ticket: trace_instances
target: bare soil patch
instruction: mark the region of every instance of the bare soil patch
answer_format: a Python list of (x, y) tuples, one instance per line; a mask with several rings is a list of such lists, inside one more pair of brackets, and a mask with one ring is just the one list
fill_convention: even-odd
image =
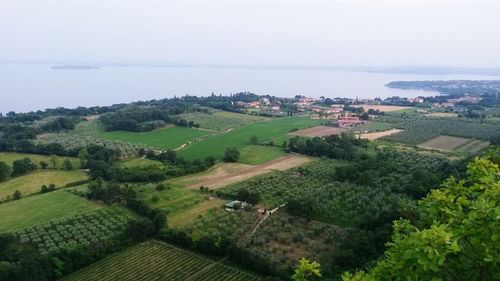
[(454, 151), (466, 152), (475, 151), (479, 150), (489, 145), (489, 143), (484, 141), (477, 140), (465, 138), (456, 137), (448, 136), (438, 136), (422, 143), (417, 146), (427, 149), (431, 149), (449, 152)]
[(428, 114), (425, 116), (438, 117), (447, 117), (449, 118), (454, 117), (458, 117), (458, 114), (454, 113), (439, 112), (435, 112), (433, 113)]
[(368, 133), (364, 133), (360, 134), (360, 138), (371, 140), (375, 140), (379, 138), (380, 138), (397, 133), (398, 133), (404, 130), (396, 129), (392, 129), (390, 130), (385, 130), (387, 131)]
[(300, 166), (311, 161), (311, 158), (305, 156), (293, 154), (287, 155), (259, 165), (249, 165), (230, 163), (223, 163), (212, 169), (199, 175), (188, 176), (171, 182), (178, 184), (183, 185), (189, 189), (197, 189), (201, 186), (209, 187), (211, 189), (217, 189), (233, 183), (239, 182), (275, 170), (279, 170), (281, 171)]
[(354, 107), (363, 107), (365, 111), (368, 111), (370, 109), (377, 110), (385, 112), (390, 112), (403, 110), (412, 108), (410, 107), (401, 106), (383, 105), (354, 105)]
[(347, 131), (347, 129), (327, 126), (316, 126), (311, 128), (300, 130), (294, 132), (288, 133), (291, 135), (300, 136), (317, 137), (321, 137), (331, 135), (340, 134), (343, 132)]

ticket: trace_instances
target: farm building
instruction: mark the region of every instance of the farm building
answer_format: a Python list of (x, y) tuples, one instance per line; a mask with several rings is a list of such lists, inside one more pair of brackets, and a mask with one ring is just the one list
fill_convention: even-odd
[(237, 200), (233, 200), (235, 201), (231, 201), (225, 204), (225, 210), (231, 212), (236, 211), (240, 209), (242, 209), (248, 205), (246, 202), (242, 202)]
[(366, 121), (362, 120), (360, 120), (360, 118), (355, 116), (351, 116), (349, 117), (340, 117), (339, 119), (332, 121), (329, 122), (329, 125), (334, 127), (338, 127), (340, 128), (356, 126), (358, 125), (367, 123)]

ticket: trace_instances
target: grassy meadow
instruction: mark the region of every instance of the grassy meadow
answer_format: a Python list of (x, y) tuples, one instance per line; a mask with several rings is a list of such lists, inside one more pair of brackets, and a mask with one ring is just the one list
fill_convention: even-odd
[(42, 185), (55, 184), (57, 189), (63, 187), (67, 184), (83, 180), (88, 179), (87, 173), (83, 171), (73, 171), (51, 170), (44, 170), (13, 178), (5, 182), (0, 183), (0, 201), (4, 201), (9, 195), (11, 196), (17, 190), (21, 192), (22, 196), (39, 193)]
[(48, 193), (42, 194), (0, 204), (0, 232), (10, 231), (11, 230), (33, 226), (33, 225), (42, 224), (54, 219), (73, 216), (81, 212), (102, 208), (103, 205), (69, 193), (64, 191), (56, 191)]
[(123, 141), (135, 144), (150, 146), (160, 149), (174, 149), (191, 140), (198, 137), (204, 136), (209, 134), (209, 132), (185, 127), (169, 127), (146, 132), (134, 132), (120, 131), (104, 132), (100, 133), (101, 137), (111, 140), (116, 140)]
[(256, 135), (261, 144), (285, 135), (293, 129), (303, 129), (321, 124), (324, 121), (305, 118), (282, 118), (272, 120), (249, 124), (235, 129), (227, 133), (212, 137), (204, 141), (197, 142), (190, 145), (185, 149), (179, 151), (179, 155), (190, 160), (197, 159), (202, 159), (210, 155), (220, 159), (223, 157), (226, 148), (233, 146), (241, 150), (242, 149), (249, 145), (249, 140), (251, 136)]
[(221, 130), (240, 126), (249, 123), (265, 120), (270, 118), (260, 116), (244, 114), (222, 111), (215, 111), (211, 113), (194, 112), (181, 114), (180, 116), (188, 121), (192, 121), (200, 125), (200, 127), (212, 130)]

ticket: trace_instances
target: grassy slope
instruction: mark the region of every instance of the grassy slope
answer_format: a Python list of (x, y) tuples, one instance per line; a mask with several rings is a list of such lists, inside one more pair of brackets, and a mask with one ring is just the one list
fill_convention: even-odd
[[(178, 186), (167, 184), (169, 188), (162, 191), (155, 191), (156, 185), (151, 184), (141, 186), (139, 194), (152, 206), (163, 209), (168, 209), (168, 222), (169, 226), (176, 226), (188, 224), (196, 219), (198, 215), (200, 215), (206, 212), (213, 207), (222, 206), (225, 202), (222, 200), (207, 200), (205, 195), (198, 191), (186, 189)], [(157, 197), (158, 201), (154, 202), (151, 198)]]
[(284, 135), (294, 128), (298, 128), (299, 129), (311, 127), (322, 123), (324, 121), (304, 118), (282, 118), (250, 124), (237, 128), (228, 133), (223, 134), (207, 139), (209, 140), (194, 143), (183, 150), (179, 151), (179, 155), (191, 160), (197, 158), (202, 159), (210, 155), (220, 159), (222, 158), (227, 147), (236, 146), (239, 150), (249, 145), (249, 138), (255, 134), (258, 138), (259, 142), (264, 142), (268, 141), (272, 138), (277, 138)]
[[(8, 152), (0, 152), (0, 161), (5, 162), (10, 165), (16, 160), (25, 158), (29, 158), (41, 168), (39, 164), (41, 160), (44, 161), (50, 165), (50, 160), (52, 156), (45, 155), (31, 154), (22, 153)], [(63, 163), (66, 159), (70, 160), (75, 168), (80, 167), (80, 163), (78, 158), (57, 156), (58, 162), (56, 166), (58, 169), (62, 168)]]
[(264, 163), (285, 155), (286, 153), (282, 147), (268, 146), (254, 145), (250, 145), (240, 150), (240, 157), (239, 162), (246, 164), (256, 165)]
[(17, 190), (19, 190), (23, 196), (40, 192), (41, 186), (44, 185), (55, 184), (57, 188), (64, 187), (66, 184), (87, 179), (88, 177), (87, 173), (83, 171), (72, 171), (50, 170), (36, 172), (14, 178), (0, 184), (0, 201), (3, 201), (8, 195), (12, 195)]
[(141, 167), (159, 166), (163, 166), (163, 164), (159, 161), (149, 159), (145, 158), (135, 158), (127, 160), (121, 161), (120, 160), (119, 165), (122, 167), (128, 168)]
[[(142, 190), (140, 193), (149, 204), (155, 207), (162, 208), (168, 208), (171, 213), (175, 213), (180, 212), (185, 209), (195, 204), (196, 201), (200, 202), (204, 200), (204, 196), (200, 192), (196, 191), (188, 190), (178, 186), (171, 186), (167, 189), (162, 191), (155, 191), (156, 185), (152, 184), (142, 185)], [(156, 202), (152, 202), (152, 199), (155, 195), (159, 200)]]
[(383, 131), (388, 130), (394, 127), (394, 124), (390, 123), (380, 122), (368, 122), (370, 123), (354, 127), (352, 130), (354, 131), (358, 131), (362, 132), (367, 131), (372, 132)]
[(178, 147), (190, 140), (197, 137), (203, 136), (208, 134), (208, 132), (184, 127), (170, 127), (168, 128), (164, 128), (148, 132), (135, 132), (117, 131), (100, 133), (100, 136), (112, 140), (119, 140), (137, 144), (141, 144), (155, 147), (161, 149), (173, 149)]
[(91, 210), (103, 207), (103, 206), (95, 202), (76, 196), (64, 191), (56, 191), (49, 193), (43, 194), (5, 203), (0, 205), (0, 232), (27, 227), (34, 225), (45, 223), (53, 219), (72, 216), (82, 212)]

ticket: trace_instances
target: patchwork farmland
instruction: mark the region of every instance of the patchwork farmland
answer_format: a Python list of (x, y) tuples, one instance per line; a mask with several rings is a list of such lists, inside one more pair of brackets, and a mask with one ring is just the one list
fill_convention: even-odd
[(0, 204), (0, 218), (2, 218), (2, 222), (0, 225), (0, 232), (2, 232), (42, 224), (54, 219), (69, 217), (85, 211), (95, 210), (104, 207), (102, 204), (71, 194), (65, 191), (57, 191), (46, 193), (17, 200), (6, 203)]
[(187, 280), (214, 281), (227, 280), (256, 281), (261, 279), (257, 276), (225, 264), (219, 260), (213, 260), (197, 254), (177, 248), (165, 243), (157, 241), (147, 241), (110, 256), (77, 272), (62, 279), (62, 281), (92, 281), (96, 280), (105, 281), (136, 281), (163, 280), (176, 281)]
[(253, 135), (257, 136), (259, 143), (266, 143), (273, 139), (277, 142), (282, 140), (279, 138), (284, 136), (291, 131), (295, 129), (300, 129), (312, 127), (320, 124), (324, 121), (305, 118), (283, 118), (281, 119), (276, 119), (249, 124), (235, 129), (227, 133), (221, 134), (207, 139), (203, 141), (196, 142), (190, 145), (186, 148), (179, 151), (179, 155), (189, 160), (198, 159), (203, 159), (208, 156), (213, 156), (218, 159), (222, 158), (226, 149), (232, 146), (241, 149), (249, 145), (249, 140)]

